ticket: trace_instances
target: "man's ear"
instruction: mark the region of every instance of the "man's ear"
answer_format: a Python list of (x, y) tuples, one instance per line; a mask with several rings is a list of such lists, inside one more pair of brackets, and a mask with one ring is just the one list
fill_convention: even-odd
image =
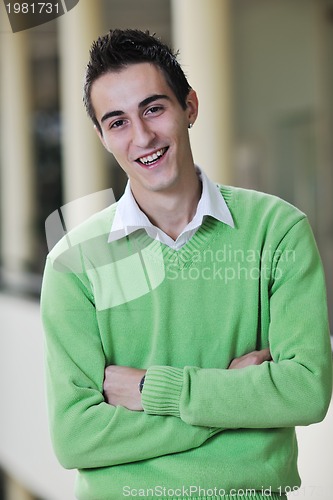
[(192, 89), (191, 89), (188, 94), (186, 99), (187, 109), (188, 118), (189, 124), (193, 125), (197, 118), (198, 114), (198, 105), (199, 107), (198, 98), (196, 92)]

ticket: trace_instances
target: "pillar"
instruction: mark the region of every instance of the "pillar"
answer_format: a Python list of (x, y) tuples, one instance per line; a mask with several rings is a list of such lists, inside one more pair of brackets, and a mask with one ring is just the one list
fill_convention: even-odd
[(8, 500), (34, 500), (34, 497), (18, 482), (10, 476), (6, 476), (5, 485), (5, 499)]
[(3, 5), (1, 5), (0, 50), (0, 72), (1, 76), (0, 91), (0, 120), (1, 139), (0, 156), (1, 178), (0, 186), (1, 244), (2, 263), (5, 281), (11, 283), (16, 282), (22, 271), (28, 270), (33, 259), (34, 249), (34, 225), (35, 201), (34, 180), (35, 176), (33, 156), (32, 131), (32, 119), (31, 85), (29, 68), (28, 37), (28, 31), (12, 33)]
[(100, 0), (80, 0), (76, 7), (59, 19), (60, 68), (61, 100), (63, 136), (62, 142), (63, 154), (63, 190), (65, 203), (106, 188), (108, 175), (104, 159), (103, 148), (93, 128), (93, 124), (86, 114), (82, 100), (83, 90), (83, 78), (86, 65), (88, 61), (89, 51), (92, 41), (101, 34), (101, 5)]
[(232, 139), (231, 70), (230, 51), (231, 47), (230, 34), (230, 0), (172, 0), (173, 45), (176, 50), (180, 50), (179, 60), (192, 88), (197, 91), (199, 102), (199, 115), (196, 123), (190, 132), (195, 162), (202, 166), (208, 175), (216, 182), (230, 183), (232, 176)]

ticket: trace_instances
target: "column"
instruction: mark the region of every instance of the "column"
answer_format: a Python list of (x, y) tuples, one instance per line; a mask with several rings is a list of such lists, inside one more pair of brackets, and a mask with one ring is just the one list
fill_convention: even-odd
[(34, 500), (34, 498), (23, 486), (10, 476), (6, 476), (5, 485), (5, 496), (6, 500)]
[(108, 174), (104, 159), (103, 148), (93, 128), (93, 124), (86, 114), (82, 99), (83, 91), (83, 78), (91, 44), (102, 32), (101, 23), (101, 4), (99, 0), (81, 0), (73, 9), (59, 19), (60, 66), (62, 119), (63, 135), (63, 179), (64, 199), (65, 203), (77, 199), (86, 195), (109, 187), (107, 183)]
[(179, 60), (188, 78), (190, 85), (197, 91), (199, 99), (199, 115), (196, 123), (190, 133), (195, 162), (202, 166), (211, 178), (216, 182), (230, 183), (232, 178), (232, 116), (231, 101), (230, 22), (230, 0), (172, 0), (173, 47), (180, 50)]
[(1, 247), (2, 263), (5, 281), (14, 285), (21, 276), (22, 271), (29, 269), (34, 251), (34, 220), (35, 202), (34, 181), (35, 175), (33, 158), (32, 127), (31, 115), (32, 111), (28, 45), (28, 32), (12, 33), (4, 8), (2, 3), (1, 9), (0, 44), (0, 72), (1, 76), (0, 89), (0, 120), (1, 139), (0, 156), (1, 178), (0, 212), (1, 220)]

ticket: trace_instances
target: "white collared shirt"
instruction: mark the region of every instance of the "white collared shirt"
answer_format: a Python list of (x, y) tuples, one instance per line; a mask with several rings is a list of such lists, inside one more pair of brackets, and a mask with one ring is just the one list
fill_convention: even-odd
[(201, 197), (198, 203), (197, 210), (192, 220), (186, 226), (175, 241), (159, 228), (153, 225), (146, 215), (138, 206), (130, 188), (130, 180), (127, 184), (123, 196), (119, 199), (111, 230), (109, 235), (108, 242), (112, 242), (128, 235), (139, 229), (144, 229), (151, 238), (155, 239), (175, 250), (179, 250), (182, 246), (186, 244), (202, 224), (205, 216), (210, 216), (234, 228), (232, 216), (222, 195), (217, 185), (213, 183), (201, 169), (196, 166), (196, 170), (202, 183), (202, 192)]

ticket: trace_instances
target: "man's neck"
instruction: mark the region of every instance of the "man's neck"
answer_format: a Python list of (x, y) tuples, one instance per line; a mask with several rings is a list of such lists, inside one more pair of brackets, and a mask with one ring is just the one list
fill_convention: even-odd
[(200, 199), (202, 190), (202, 184), (194, 168), (192, 173), (187, 179), (184, 185), (178, 184), (176, 188), (167, 192), (156, 192), (150, 193), (143, 199), (139, 199), (133, 194), (140, 208), (147, 216), (151, 222), (175, 241), (182, 231), (193, 218), (196, 212), (198, 203)]

